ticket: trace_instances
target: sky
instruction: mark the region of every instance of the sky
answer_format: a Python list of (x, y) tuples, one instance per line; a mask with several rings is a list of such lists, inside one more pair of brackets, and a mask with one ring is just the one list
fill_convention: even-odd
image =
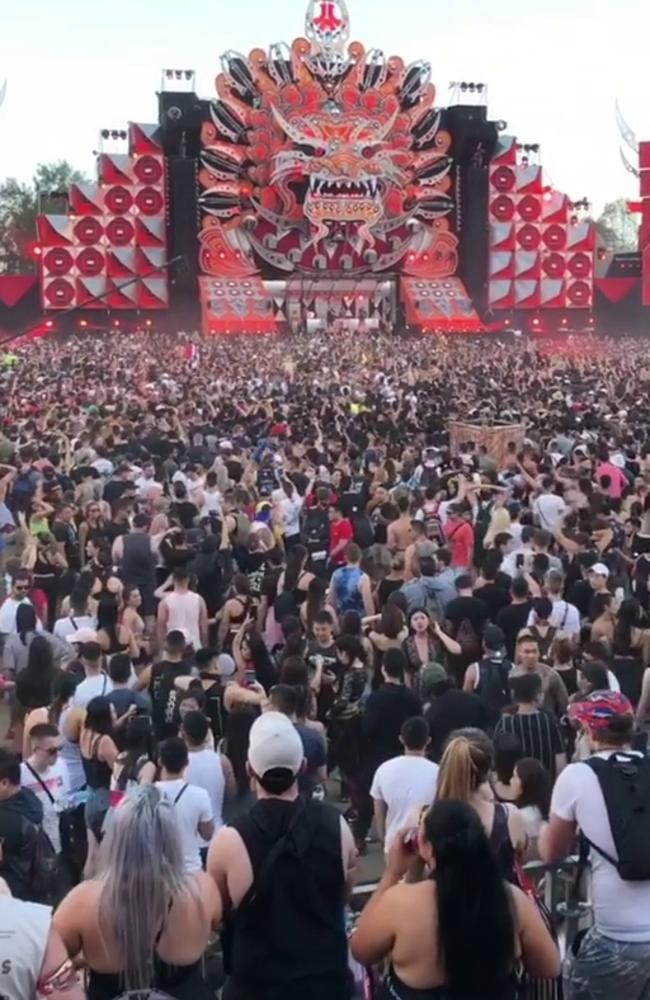
[[(505, 120), (521, 142), (542, 144), (542, 160), (552, 183), (575, 199), (588, 196), (597, 212), (608, 199), (637, 195), (637, 182), (620, 163), (614, 105), (616, 96), (638, 139), (650, 138), (650, 71), (647, 60), (650, 5), (642, 0), (449, 0), (348, 0), (352, 39), (408, 60), (429, 60), (440, 106), (445, 106), (451, 79), (487, 82), (490, 118)], [(29, 180), (37, 163), (65, 158), (91, 175), (99, 130), (124, 128), (128, 121), (156, 121), (156, 95), (163, 67), (196, 69), (198, 94), (212, 97), (221, 53), (230, 48), (244, 52), (304, 34), (305, 0), (5, 0), (0, 0), (0, 79), (9, 78), (6, 99), (0, 111), (0, 179), (11, 176)]]

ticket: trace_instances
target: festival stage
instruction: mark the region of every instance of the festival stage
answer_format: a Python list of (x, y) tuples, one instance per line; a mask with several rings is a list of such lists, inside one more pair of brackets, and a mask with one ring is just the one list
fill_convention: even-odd
[(244, 53), (224, 52), (213, 97), (199, 98), (192, 70), (163, 70), (157, 124), (130, 123), (125, 131), (101, 133), (95, 183), (71, 187), (67, 212), (38, 218), (40, 308), (56, 329), (85, 325), (129, 328), (200, 321), (205, 334), (390, 330), (460, 335), (515, 330), (541, 335), (590, 331), (620, 315), (644, 315), (641, 302), (650, 307), (650, 144), (638, 144), (643, 219), (641, 252), (625, 264), (598, 244), (585, 198), (576, 202), (547, 182), (538, 145), (522, 143), (508, 133), (507, 123), (489, 118), (485, 83), (456, 82), (443, 108), (426, 59), (410, 63), (350, 39), (350, 20), (344, 0), (309, 0), (303, 37)]

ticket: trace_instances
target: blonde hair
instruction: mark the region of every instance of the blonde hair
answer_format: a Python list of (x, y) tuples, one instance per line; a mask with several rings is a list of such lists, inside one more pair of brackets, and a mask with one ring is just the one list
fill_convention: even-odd
[(457, 799), (468, 803), (472, 795), (487, 779), (492, 762), (493, 752), (492, 743), (482, 731), (467, 728), (452, 734), (445, 747), (440, 766), (437, 783), (436, 800)]

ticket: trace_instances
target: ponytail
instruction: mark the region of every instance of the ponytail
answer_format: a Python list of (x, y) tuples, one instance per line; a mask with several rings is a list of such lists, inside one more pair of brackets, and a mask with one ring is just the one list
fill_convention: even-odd
[(462, 737), (451, 738), (447, 744), (440, 763), (440, 770), (437, 783), (437, 800), (456, 799), (467, 802), (474, 788), (474, 771), (472, 761), (470, 744), (466, 738)]
[[(452, 996), (498, 996), (515, 965), (515, 925), (511, 900), (480, 818), (471, 807), (459, 801), (436, 802), (425, 818), (424, 835), (432, 848), (435, 860), (438, 918), (438, 947), (445, 969), (447, 989)], [(467, 947), (470, 941), (472, 949), (472, 960), (468, 962)]]
[(481, 731), (469, 728), (459, 730), (452, 734), (445, 747), (441, 761), (437, 784), (437, 800), (456, 799), (467, 802), (475, 791), (487, 780), (493, 757), (493, 748), (491, 740)]

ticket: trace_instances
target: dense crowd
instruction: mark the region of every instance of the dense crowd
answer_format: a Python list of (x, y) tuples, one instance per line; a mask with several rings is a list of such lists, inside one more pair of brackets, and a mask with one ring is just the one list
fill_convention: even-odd
[[(646, 755), (650, 684), (650, 356), (640, 344), (583, 341), (560, 353), (517, 340), (473, 342), (365, 335), (207, 340), (151, 334), (42, 338), (0, 357), (0, 519), (2, 679), (9, 728), (0, 757), (0, 997), (209, 998), (224, 979), (223, 1000), (346, 1000), (360, 990), (383, 1000), (512, 1000), (566, 996), (584, 1000), (650, 996), (650, 759)], [(532, 861), (559, 862), (574, 855), (585, 926), (560, 963), (558, 929), (525, 865)], [(383, 849), (383, 876), (351, 931), (350, 894), (360, 859), (377, 840)], [(207, 968), (216, 929), (223, 975)], [(476, 426), (458, 445), (449, 432), (457, 421)]]

